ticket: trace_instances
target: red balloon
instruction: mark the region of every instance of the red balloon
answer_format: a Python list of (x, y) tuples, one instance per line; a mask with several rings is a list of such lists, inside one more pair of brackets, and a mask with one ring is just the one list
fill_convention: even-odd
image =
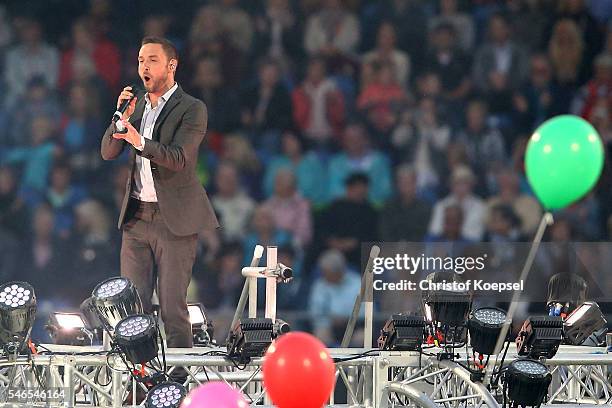
[(293, 332), (282, 336), (270, 346), (265, 356), (263, 364), (263, 377), (264, 385), (270, 398), (278, 408), (320, 408), (329, 400), (335, 381), (335, 367), (332, 359), (325, 345), (315, 337), (309, 334), (301, 332)]

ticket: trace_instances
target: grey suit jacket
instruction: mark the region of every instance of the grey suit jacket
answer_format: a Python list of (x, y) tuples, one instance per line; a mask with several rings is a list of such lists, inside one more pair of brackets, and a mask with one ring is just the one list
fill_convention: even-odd
[[(104, 160), (112, 160), (118, 157), (126, 147), (130, 149), (130, 175), (126, 183), (126, 188), (117, 227), (121, 228), (124, 222), (129, 199), (132, 192), (136, 154), (151, 160), (151, 169), (161, 215), (170, 231), (176, 235), (183, 236), (194, 234), (206, 229), (214, 229), (220, 227), (211, 204), (203, 187), (197, 179), (196, 168), (199, 147), (205, 135), (207, 124), (207, 110), (203, 102), (187, 94), (179, 86), (166, 103), (156, 120), (151, 141), (147, 139), (142, 153), (124, 140), (113, 138), (114, 125), (109, 126), (101, 140), (101, 155)], [(139, 131), (145, 105), (145, 98), (140, 98), (129, 121)]]

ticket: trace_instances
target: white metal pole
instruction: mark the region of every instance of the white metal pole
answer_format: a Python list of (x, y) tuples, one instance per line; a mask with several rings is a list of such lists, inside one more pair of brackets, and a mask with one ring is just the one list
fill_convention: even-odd
[[(266, 277), (266, 303), (265, 318), (271, 318), (273, 322), (275, 322), (276, 316), (276, 301), (277, 279), (276, 277)], [(267, 256), (266, 261), (266, 268), (271, 269), (275, 269), (277, 265), (278, 261), (277, 256), (277, 246), (268, 246), (266, 253)]]

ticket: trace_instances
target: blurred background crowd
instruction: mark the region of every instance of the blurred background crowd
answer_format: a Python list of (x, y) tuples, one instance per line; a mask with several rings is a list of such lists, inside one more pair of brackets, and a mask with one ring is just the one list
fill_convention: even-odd
[[(297, 279), (279, 290), (279, 309), (315, 318), (310, 328), (332, 345), (358, 291), (362, 241), (461, 241), (518, 242), (531, 239), (543, 212), (524, 179), (523, 157), (528, 137), (541, 122), (557, 114), (572, 113), (588, 119), (598, 130), (608, 150), (612, 144), (612, 0), (254, 0), (169, 1), (157, 0), (8, 0), (0, 8), (0, 281), (23, 278), (34, 285), (44, 310), (76, 308), (97, 282), (119, 273), (120, 234), (115, 225), (129, 170), (126, 155), (114, 163), (101, 160), (98, 147), (122, 87), (137, 82), (137, 53), (144, 34), (170, 38), (180, 51), (177, 79), (184, 90), (207, 103), (209, 119), (207, 135), (200, 151), (198, 175), (211, 197), (223, 229), (201, 234), (190, 300), (202, 302), (214, 316), (234, 308), (242, 286), (240, 267), (250, 261), (255, 244), (279, 245), (279, 261), (293, 266)], [(599, 186), (583, 200), (559, 213), (546, 241), (608, 241), (612, 233), (612, 173), (607, 163)]]

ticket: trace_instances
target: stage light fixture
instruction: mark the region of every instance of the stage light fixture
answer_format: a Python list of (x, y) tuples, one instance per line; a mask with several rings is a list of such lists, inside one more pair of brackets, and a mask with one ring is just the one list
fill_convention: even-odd
[(472, 312), (468, 321), (468, 329), (470, 336), (470, 344), (473, 350), (482, 355), (491, 355), (495, 353), (495, 348), (497, 339), (506, 320), (506, 312), (501, 309), (493, 307), (482, 307)]
[(274, 329), (274, 324), (270, 318), (245, 318), (239, 320), (235, 327), (231, 330), (227, 344), (227, 348), (229, 356), (236, 359), (241, 363), (245, 364), (249, 362), (251, 358), (256, 357), (263, 356), (266, 351), (272, 342)]
[(206, 315), (204, 306), (200, 303), (190, 303), (188, 306), (189, 317), (192, 328), (193, 341), (195, 346), (205, 346), (211, 344), (214, 338), (214, 328), (212, 323)]
[(552, 377), (551, 373), (545, 365), (537, 361), (526, 359), (519, 359), (512, 362), (508, 367), (504, 375), (504, 387), (507, 391), (508, 399), (514, 404), (510, 406), (540, 406), (546, 396)]
[(92, 301), (98, 316), (104, 327), (107, 331), (112, 332), (119, 321), (131, 315), (139, 314), (143, 313), (142, 303), (135, 287), (129, 279), (121, 277), (114, 277), (106, 280), (97, 285), (92, 292)]
[(593, 302), (585, 302), (573, 311), (565, 320), (563, 324), (564, 328), (564, 335), (568, 342), (574, 345), (582, 345), (590, 336), (594, 335), (593, 345), (597, 345), (603, 341), (605, 343), (605, 332), (607, 328), (607, 321), (603, 315), (597, 303)]
[(86, 328), (93, 331), (100, 330), (104, 328), (103, 324), (99, 317), (96, 307), (94, 303), (93, 297), (90, 297), (84, 300), (79, 307), (79, 310), (83, 319), (85, 323)]
[(116, 325), (114, 341), (125, 355), (128, 360), (134, 364), (144, 364), (154, 359), (158, 354), (159, 343), (158, 342), (158, 329), (156, 321), (152, 316), (143, 314), (138, 314), (124, 318)]
[(428, 322), (449, 326), (464, 326), (471, 308), (471, 298), (468, 292), (460, 290), (452, 290), (459, 282), (455, 280), (455, 273), (450, 273), (436, 272), (428, 275), (426, 279), (428, 282), (428, 290), (422, 291), (423, 310)]
[(378, 345), (380, 350), (415, 351), (420, 350), (422, 345), (424, 336), (425, 322), (423, 316), (411, 316), (404, 314), (394, 314), (387, 321), (381, 330), (380, 336), (378, 340)]
[(561, 317), (553, 316), (532, 316), (525, 321), (516, 339), (517, 351), (520, 356), (526, 356), (530, 358), (541, 358), (539, 357), (551, 358), (556, 354), (563, 339), (563, 321)]
[(49, 317), (49, 321), (45, 328), (54, 344), (79, 346), (92, 345), (93, 335), (86, 327), (84, 320), (80, 314), (76, 313), (71, 313), (53, 312)]
[(182, 384), (175, 382), (165, 382), (158, 384), (149, 390), (146, 397), (144, 405), (147, 408), (179, 408), (183, 400), (187, 394), (187, 389)]
[(25, 282), (13, 281), (0, 285), (0, 344), (6, 353), (11, 354), (17, 353), (22, 351), (30, 337), (31, 330), (34, 322), (37, 308), (36, 298), (33, 287)]

